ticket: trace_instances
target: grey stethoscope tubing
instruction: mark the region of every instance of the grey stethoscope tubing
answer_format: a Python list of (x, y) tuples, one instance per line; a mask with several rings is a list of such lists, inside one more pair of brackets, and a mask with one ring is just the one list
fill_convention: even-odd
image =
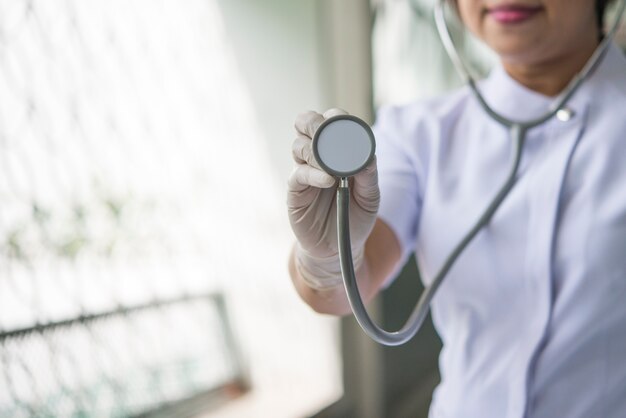
[[(340, 116), (329, 119), (322, 124), (316, 133), (313, 142), (313, 148), (316, 159), (326, 171), (341, 178), (337, 192), (337, 223), (339, 255), (344, 285), (351, 308), (358, 322), (367, 335), (377, 342), (389, 346), (401, 345), (409, 340), (417, 333), (428, 313), (430, 304), (438, 288), (458, 257), (477, 234), (490, 220), (502, 202), (513, 187), (521, 158), (525, 137), (528, 130), (545, 122), (562, 110), (567, 102), (599, 62), (606, 52), (617, 29), (626, 5), (626, 0), (622, 1), (618, 9), (616, 21), (582, 70), (556, 99), (547, 113), (535, 119), (527, 121), (516, 121), (505, 117), (491, 108), (482, 96), (470, 74), (457, 53), (450, 35), (444, 15), (444, 5), (447, 0), (440, 0), (435, 7), (435, 20), (438, 32), (446, 50), (462, 79), (466, 81), (481, 106), (489, 116), (507, 128), (513, 142), (511, 167), (505, 182), (474, 225), (452, 251), (429, 286), (425, 288), (406, 323), (400, 330), (391, 332), (381, 329), (369, 316), (360, 295), (355, 274), (352, 256), (349, 228), (349, 206), (350, 194), (348, 177), (354, 174), (367, 165), (374, 155), (373, 133), (365, 123), (353, 117)], [(334, 155), (328, 148), (332, 140), (320, 141), (325, 129), (338, 122), (343, 124), (360, 121), (352, 130), (353, 136), (351, 146), (363, 145), (358, 159), (344, 148), (340, 153), (344, 153), (351, 162), (325, 163), (325, 156)], [(362, 140), (353, 139), (361, 135)], [(326, 147), (325, 152), (317, 149)], [(364, 130), (359, 135), (359, 129)]]

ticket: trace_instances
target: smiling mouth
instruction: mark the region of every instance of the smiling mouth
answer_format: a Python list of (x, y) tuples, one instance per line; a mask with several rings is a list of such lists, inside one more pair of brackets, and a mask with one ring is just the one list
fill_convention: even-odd
[(544, 9), (540, 6), (529, 6), (523, 5), (510, 4), (506, 5), (503, 5), (491, 7), (486, 10), (486, 14), (499, 23), (504, 24), (515, 24), (524, 22), (530, 19)]

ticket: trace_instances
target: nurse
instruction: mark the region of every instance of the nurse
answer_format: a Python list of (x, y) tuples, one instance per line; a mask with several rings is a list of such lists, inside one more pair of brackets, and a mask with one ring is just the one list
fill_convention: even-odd
[[(626, 58), (614, 44), (559, 115), (528, 132), (516, 185), (493, 217), (457, 261), (432, 302), (432, 316), (444, 344), (439, 363), (442, 379), (433, 396), (430, 415), (436, 417), (626, 417), (626, 126)], [(424, 281), (428, 284), (454, 246), (467, 231), (503, 183), (510, 165), (511, 143), (506, 129), (488, 117), (467, 87), (446, 96), (380, 110), (374, 130), (377, 141), (377, 159), (354, 178), (350, 208), (351, 236), (359, 286), (364, 300), (371, 300), (415, 251)], [(489, 104), (510, 119), (527, 120), (545, 113), (553, 100), (591, 57), (602, 36), (602, 18), (606, 0), (459, 0), (454, 3), (465, 26), (497, 53), (501, 62), (479, 86)], [(311, 138), (324, 119), (342, 112), (336, 108), (321, 115), (310, 111), (296, 119), (297, 137), (293, 145), (295, 168), (289, 180), (288, 213), (297, 241), (289, 261), (292, 280), (302, 299), (318, 312), (339, 315), (351, 312), (342, 285), (336, 242), (335, 180), (318, 167), (311, 152)]]

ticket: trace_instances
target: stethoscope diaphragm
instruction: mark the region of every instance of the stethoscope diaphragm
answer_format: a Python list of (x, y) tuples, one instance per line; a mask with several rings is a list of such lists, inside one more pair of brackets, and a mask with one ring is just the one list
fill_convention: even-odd
[(357, 173), (367, 166), (373, 158), (375, 153), (375, 141), (373, 132), (367, 123), (353, 115), (338, 115), (325, 120), (316, 131), (313, 140), (312, 146), (315, 159), (322, 169), (332, 175), (342, 178), (348, 177)]

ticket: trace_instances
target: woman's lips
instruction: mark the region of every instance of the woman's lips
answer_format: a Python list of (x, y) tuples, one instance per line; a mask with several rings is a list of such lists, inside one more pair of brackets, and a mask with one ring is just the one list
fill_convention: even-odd
[(490, 8), (487, 11), (488, 15), (490, 16), (498, 22), (504, 24), (511, 24), (524, 22), (532, 17), (542, 9), (540, 6), (535, 7), (518, 5), (503, 5)]

